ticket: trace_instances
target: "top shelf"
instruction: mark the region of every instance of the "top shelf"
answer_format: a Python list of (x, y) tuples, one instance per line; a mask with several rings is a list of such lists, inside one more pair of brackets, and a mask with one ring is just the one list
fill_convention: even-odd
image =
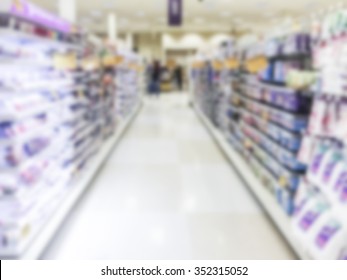
[(272, 56), (268, 56), (267, 59), (271, 61), (276, 60), (296, 60), (311, 59), (311, 55), (307, 53), (294, 53), (292, 54), (279, 54)]
[(17, 39), (23, 42), (34, 43), (41, 43), (49, 46), (56, 49), (69, 50), (73, 50), (77, 51), (81, 49), (80, 46), (79, 46), (75, 44), (57, 40), (52, 38), (41, 37), (37, 35), (18, 30), (13, 29), (6, 27), (0, 27), (0, 36), (15, 39)]

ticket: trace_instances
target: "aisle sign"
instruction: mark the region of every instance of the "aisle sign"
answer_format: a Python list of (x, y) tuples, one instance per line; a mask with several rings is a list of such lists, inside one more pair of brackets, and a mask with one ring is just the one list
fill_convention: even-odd
[(182, 0), (168, 0), (168, 24), (171, 26), (181, 26), (182, 24), (182, 15), (183, 11)]

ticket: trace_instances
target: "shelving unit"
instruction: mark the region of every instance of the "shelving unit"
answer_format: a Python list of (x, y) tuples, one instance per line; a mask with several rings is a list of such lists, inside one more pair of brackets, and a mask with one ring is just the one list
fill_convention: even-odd
[(39, 259), (59, 228), (63, 225), (64, 221), (73, 208), (94, 179), (97, 176), (98, 172), (111, 153), (115, 146), (120, 140), (139, 112), (142, 106), (142, 101), (140, 101), (133, 112), (118, 126), (117, 131), (112, 137), (106, 141), (101, 149), (85, 171), (83, 171), (83, 175), (76, 185), (72, 185), (64, 196), (60, 198), (60, 204), (56, 211), (52, 211), (51, 216), (46, 224), (36, 230), (26, 242), (19, 250), (16, 255), (13, 255), (9, 252), (2, 252), (1, 258), (22, 259)]
[[(1, 78), (1, 104), (0, 125), (2, 157), (0, 163), (1, 182), (0, 187), (0, 257), (10, 259), (35, 259), (39, 258), (61, 224), (95, 176), (111, 151), (140, 109), (141, 105), (141, 96), (137, 81), (141, 75), (137, 70), (140, 66), (140, 58), (123, 68), (131, 70), (130, 78), (126, 79), (117, 74), (117, 60), (120, 54), (113, 46), (99, 45), (92, 43), (77, 29), (72, 29), (69, 23), (25, 1), (26, 9), (40, 10), (41, 18), (34, 17), (29, 13), (24, 14), (14, 6), (5, 11), (1, 5), (0, 16), (0, 66), (5, 70)], [(45, 17), (51, 18), (47, 23)], [(129, 56), (137, 56), (129, 52)]]
[(206, 117), (200, 109), (196, 106), (194, 106), (195, 112), (221, 150), (225, 155), (247, 186), (258, 200), (263, 208), (296, 253), (300, 259), (307, 260), (311, 259), (310, 255), (305, 251), (303, 250), (301, 245), (293, 234), (291, 226), (291, 220), (282, 210), (271, 193), (262, 184), (250, 168), (248, 163), (237, 153), (227, 141), (223, 134), (217, 129), (213, 125)]

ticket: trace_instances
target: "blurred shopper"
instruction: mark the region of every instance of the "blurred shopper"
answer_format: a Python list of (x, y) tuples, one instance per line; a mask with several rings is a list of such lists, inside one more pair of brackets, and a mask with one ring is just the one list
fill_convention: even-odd
[(183, 89), (183, 71), (182, 66), (178, 65), (177, 65), (174, 71), (174, 79), (176, 84), (179, 91), (182, 91)]
[(162, 68), (161, 73), (161, 81), (160, 85), (162, 93), (163, 92), (170, 92), (172, 89), (173, 80), (172, 77), (172, 73), (168, 67), (166, 66)]
[(151, 71), (151, 80), (150, 89), (150, 93), (159, 97), (160, 95), (160, 90), (161, 72), (161, 66), (160, 62), (156, 60), (153, 63)]
[(150, 94), (151, 92), (152, 73), (152, 64), (148, 62), (145, 61), (145, 78), (147, 93)]

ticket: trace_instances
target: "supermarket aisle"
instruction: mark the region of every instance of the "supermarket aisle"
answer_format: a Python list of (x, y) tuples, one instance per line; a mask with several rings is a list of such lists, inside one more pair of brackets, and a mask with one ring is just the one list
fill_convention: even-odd
[(187, 96), (180, 94), (174, 94), (155, 99), (147, 99), (142, 111), (106, 164), (100, 174), (47, 251), (44, 258), (51, 259), (291, 259), (295, 257), (235, 174), (193, 112), (188, 106)]

